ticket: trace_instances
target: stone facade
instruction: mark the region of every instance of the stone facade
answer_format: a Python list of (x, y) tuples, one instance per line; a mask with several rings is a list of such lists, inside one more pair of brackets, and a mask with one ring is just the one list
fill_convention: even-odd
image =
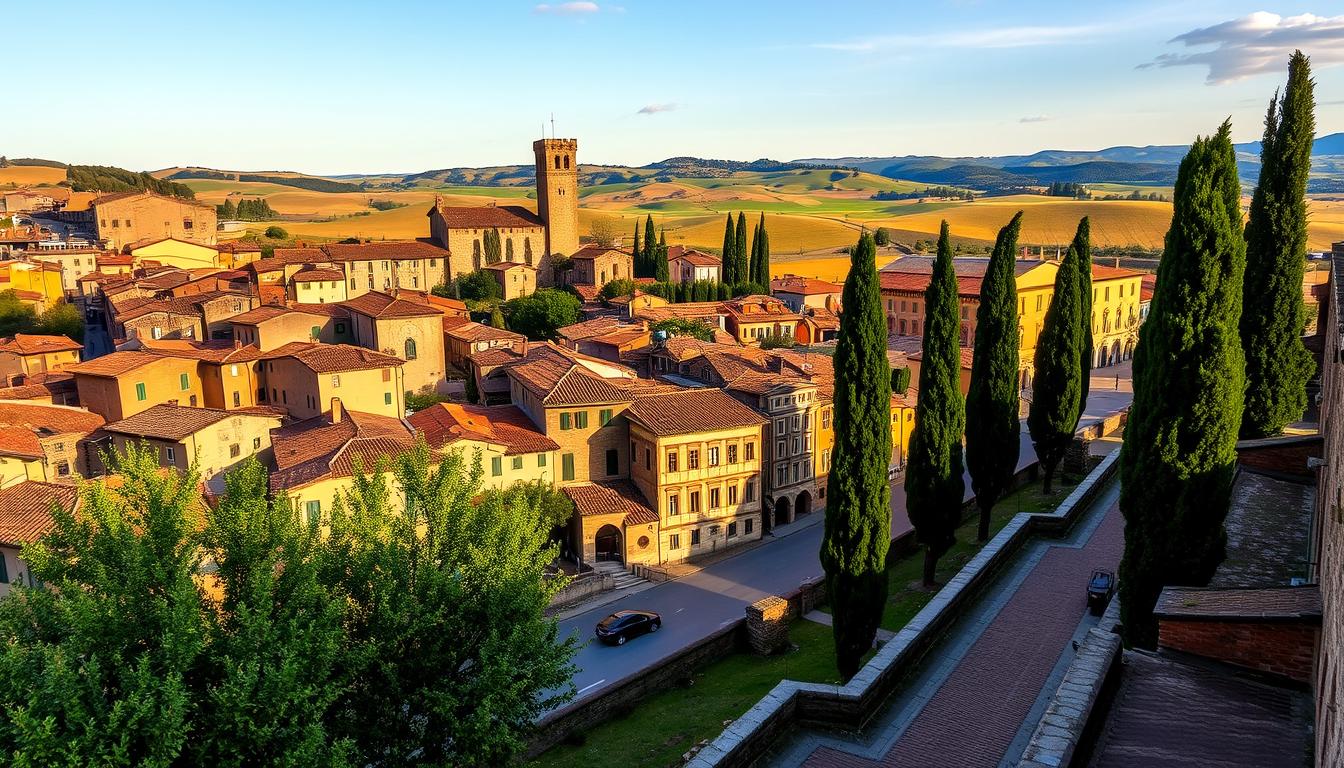
[(758, 655), (772, 655), (789, 645), (789, 634), (790, 606), (789, 601), (777, 596), (769, 596), (755, 602), (746, 608), (746, 627), (748, 644), (753, 652)]
[[(577, 139), (552, 139), (539, 139), (533, 143), (536, 166), (538, 213), (546, 225), (544, 254), (572, 255), (579, 248)], [(539, 269), (547, 265), (538, 263)]]
[(1319, 563), (1316, 574), (1322, 598), (1323, 608), (1320, 648), (1315, 685), (1317, 718), (1315, 755), (1318, 767), (1344, 764), (1344, 715), (1340, 714), (1340, 697), (1344, 695), (1344, 248), (1338, 248), (1333, 257), (1328, 319), (1322, 330), (1325, 334), (1324, 355), (1321, 374), (1320, 421), (1324, 442), (1319, 461), (1311, 462), (1317, 469), (1316, 516), (1318, 535), (1314, 560)]
[(216, 241), (217, 214), (214, 207), (187, 200), (145, 192), (107, 194), (94, 200), (91, 207), (97, 236), (109, 249), (118, 250), (128, 244), (152, 238), (172, 237), (212, 246)]

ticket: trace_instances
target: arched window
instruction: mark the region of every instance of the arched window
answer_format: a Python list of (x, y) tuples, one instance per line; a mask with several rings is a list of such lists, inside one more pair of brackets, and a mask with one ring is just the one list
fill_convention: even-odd
[(570, 169), (570, 158), (566, 155), (564, 158), (564, 167), (566, 170)]
[(408, 338), (405, 343), (405, 353), (404, 358), (407, 360), (415, 360), (417, 356), (417, 351), (416, 344), (414, 339)]
[(560, 156), (555, 156), (554, 161), (554, 165), (557, 170), (561, 168), (561, 160)]

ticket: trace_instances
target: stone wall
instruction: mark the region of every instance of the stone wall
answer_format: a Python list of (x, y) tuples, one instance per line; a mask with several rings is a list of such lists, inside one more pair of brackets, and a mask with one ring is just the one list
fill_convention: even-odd
[(1334, 258), (1330, 285), (1328, 317), (1322, 329), (1324, 333), (1320, 422), (1324, 443), (1315, 465), (1317, 469), (1316, 546), (1317, 576), (1323, 604), (1321, 648), (1316, 685), (1316, 765), (1344, 765), (1344, 717), (1340, 713), (1340, 692), (1344, 690), (1344, 531), (1344, 253), (1337, 252)]
[(602, 592), (609, 591), (614, 588), (614, 578), (612, 574), (608, 573), (588, 572), (575, 577), (562, 589), (554, 596), (549, 607), (553, 609), (570, 605)]
[(1323, 440), (1321, 435), (1315, 434), (1293, 438), (1277, 437), (1260, 440), (1242, 440), (1237, 443), (1237, 463), (1244, 467), (1268, 473), (1290, 475), (1302, 477), (1311, 477), (1312, 472), (1308, 465), (1308, 459), (1321, 456)]
[(1213, 621), (1179, 620), (1168, 617), (1160, 622), (1159, 646), (1217, 660), (1307, 684), (1312, 681), (1319, 628), (1310, 623), (1267, 623), (1263, 621)]

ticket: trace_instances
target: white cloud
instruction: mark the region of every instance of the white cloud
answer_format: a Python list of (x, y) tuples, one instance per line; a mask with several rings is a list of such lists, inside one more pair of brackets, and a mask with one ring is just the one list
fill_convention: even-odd
[(1053, 119), (1050, 115), (1044, 114), (1037, 115), (1025, 116), (1019, 119), (1019, 123), (1038, 123), (1051, 121)]
[(673, 111), (677, 108), (677, 104), (673, 103), (655, 103), (646, 105), (639, 109), (637, 114), (651, 115), (656, 113)]
[(1185, 66), (1204, 66), (1208, 68), (1207, 83), (1213, 86), (1265, 73), (1281, 73), (1286, 67), (1288, 56), (1297, 48), (1309, 55), (1316, 68), (1344, 63), (1344, 16), (1324, 17), (1308, 14), (1287, 17), (1261, 11), (1243, 17), (1179, 35), (1168, 42), (1182, 44), (1187, 48), (1214, 47), (1210, 50), (1186, 54), (1176, 53), (1163, 54), (1138, 68)]
[(846, 41), (811, 43), (808, 48), (853, 52), (867, 52), (915, 47), (930, 48), (1001, 49), (1084, 43), (1092, 39), (1099, 30), (1096, 25), (1080, 26), (1026, 26), (959, 31), (919, 36), (899, 35), (877, 36)]
[(554, 5), (544, 3), (534, 6), (534, 12), (542, 14), (575, 15), (585, 15), (599, 12), (600, 8), (596, 2), (576, 1), (574, 2), (566, 2)]

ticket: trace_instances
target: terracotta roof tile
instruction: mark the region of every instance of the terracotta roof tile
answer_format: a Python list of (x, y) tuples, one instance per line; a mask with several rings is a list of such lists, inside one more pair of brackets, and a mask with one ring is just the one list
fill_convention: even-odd
[(678, 255), (668, 254), (668, 261), (684, 261), (694, 266), (711, 267), (720, 267), (722, 263), (720, 258), (714, 255), (694, 250), (687, 250)]
[(601, 376), (575, 361), (577, 357), (585, 357), (548, 343), (531, 347), (523, 359), (508, 366), (507, 373), (537, 395), (544, 405), (603, 404), (625, 402), (630, 399), (624, 393)]
[(409, 423), (424, 434), (427, 442), (433, 448), (444, 448), (462, 439), (504, 445), (506, 455), (558, 450), (559, 445), (536, 429), (530, 419), (519, 409), (511, 405), (487, 406), (440, 403), (415, 413), (408, 418)]
[(618, 317), (610, 316), (603, 316), (563, 327), (559, 329), (559, 335), (570, 341), (575, 342), (604, 335), (617, 330), (644, 329), (648, 326), (640, 320), (632, 322)]
[(65, 368), (68, 373), (107, 377), (115, 377), (139, 368), (162, 359), (160, 355), (147, 351), (116, 351), (115, 352)]
[(4, 489), (0, 489), (0, 543), (15, 546), (33, 542), (49, 531), (52, 526), (51, 507), (54, 502), (69, 510), (75, 508), (78, 501), (78, 488), (72, 485), (61, 485), (29, 480)]
[(535, 267), (524, 263), (516, 262), (501, 261), (491, 264), (484, 265), (483, 269), (496, 272), (504, 272), (511, 271), (515, 269), (530, 270), (535, 271)]
[(1143, 277), (1146, 273), (1135, 270), (1104, 265), (1093, 263), (1091, 269), (1093, 281), (1127, 278)]
[(29, 355), (65, 351), (82, 350), (84, 346), (65, 336), (43, 335), (36, 335), (17, 333), (12, 337), (0, 338), (0, 352), (10, 352), (21, 355)]
[[(506, 340), (524, 341), (526, 337), (517, 333), (472, 321), (456, 322), (463, 318), (445, 318), (445, 335), (456, 340), (471, 342), (490, 340)], [(452, 327), (448, 327), (449, 321), (454, 321)]]
[(630, 408), (624, 412), (627, 418), (657, 435), (677, 435), (716, 430), (763, 425), (767, 421), (746, 405), (719, 389), (707, 388), (660, 394), (638, 395)]
[(659, 521), (658, 514), (649, 505), (636, 485), (628, 480), (621, 480), (601, 483), (588, 483), (566, 486), (561, 489), (574, 503), (577, 511), (582, 516), (587, 516), (618, 513), (624, 514), (624, 524), (628, 525), (652, 523)]
[(164, 356), (200, 360), (214, 364), (246, 362), (259, 359), (262, 353), (256, 345), (240, 345), (228, 340), (211, 340), (207, 341), (185, 340), (156, 340), (143, 338), (138, 340), (144, 350), (156, 353)]
[(837, 294), (843, 292), (843, 286), (815, 278), (792, 275), (785, 275), (771, 281), (770, 288), (772, 293), (781, 292), (802, 295), (814, 295)]
[(607, 247), (591, 243), (584, 245), (569, 258), (575, 260), (592, 260), (608, 254), (615, 254), (620, 257), (631, 257), (632, 254), (628, 251), (613, 247)]
[(402, 366), (406, 362), (397, 357), (346, 344), (329, 344), (309, 342), (292, 342), (262, 354), (261, 359), (272, 359), (284, 357), (294, 358), (316, 373), (330, 373)]
[(356, 459), (370, 472), (381, 458), (390, 458), (415, 446), (415, 436), (402, 420), (390, 417), (346, 410), (338, 422), (333, 422), (330, 412), (271, 431), (274, 459), (277, 469), (270, 477), (270, 486), (274, 491), (298, 487), (326, 478), (352, 476)]
[[(931, 278), (931, 274), (895, 272), (879, 271), (879, 280), (880, 290), (887, 291), (911, 292), (921, 294), (927, 290)], [(978, 277), (957, 275), (958, 295), (967, 298), (978, 297), (982, 278)]]
[(374, 291), (338, 303), (349, 310), (371, 317), (380, 318), (418, 317), (442, 315), (442, 310), (425, 303), (383, 293)]
[[(899, 257), (882, 268), (879, 272), (889, 272), (931, 275), (935, 256), (908, 255)], [(983, 278), (989, 262), (989, 257), (968, 257), (953, 257), (954, 273), (960, 277)], [(1014, 267), (1015, 275), (1020, 276), (1048, 262), (1036, 259), (1019, 259), (1015, 260)]]
[(446, 226), (450, 229), (517, 228), (537, 228), (545, 226), (543, 221), (532, 211), (521, 206), (510, 205), (500, 206), (447, 206), (439, 199), (426, 215), (440, 214)]
[(448, 258), (448, 251), (426, 240), (413, 240), (409, 241), (384, 241), (368, 243), (350, 244), (335, 243), (322, 246), (321, 250), (326, 253), (329, 259), (335, 261), (356, 261)]
[(11, 455), (39, 458), (43, 456), (40, 440), (46, 437), (64, 434), (87, 434), (97, 429), (105, 422), (99, 415), (80, 408), (30, 402), (0, 402), (0, 453)]
[(292, 276), (291, 280), (295, 282), (310, 282), (329, 281), (340, 282), (344, 280), (344, 273), (340, 270), (332, 268), (308, 267), (298, 272)]
[(190, 407), (167, 404), (159, 404), (123, 420), (105, 425), (102, 430), (112, 433), (165, 440), (178, 441), (240, 413), (221, 409)]

